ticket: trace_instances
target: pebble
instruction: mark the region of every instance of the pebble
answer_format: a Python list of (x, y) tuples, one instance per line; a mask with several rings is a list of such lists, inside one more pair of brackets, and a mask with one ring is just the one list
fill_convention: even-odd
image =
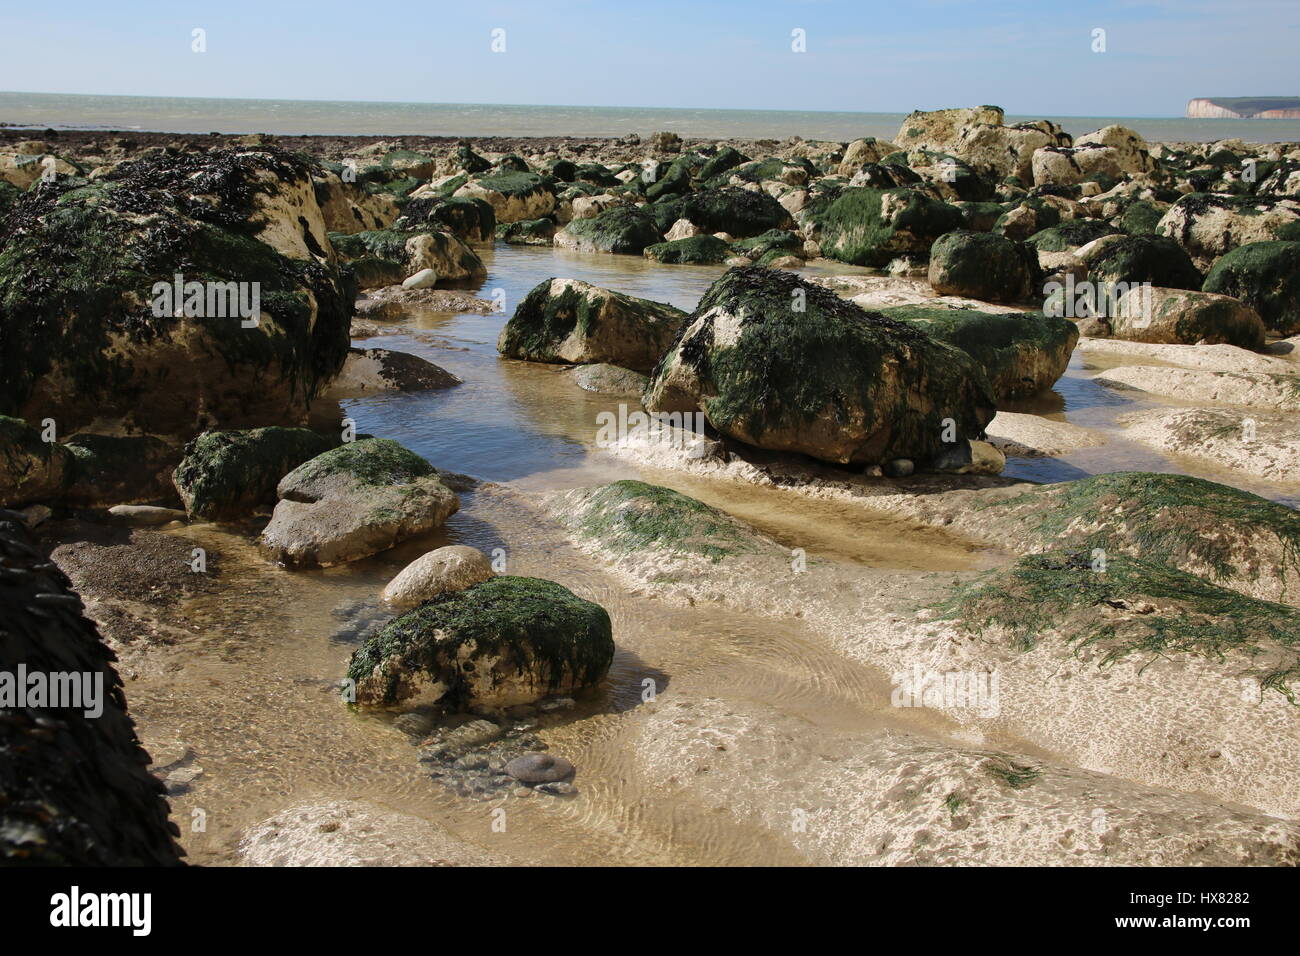
[(542, 753), (533, 752), (525, 754), (510, 761), (506, 766), (507, 773), (516, 779), (528, 784), (546, 784), (561, 781), (573, 776), (575, 769), (574, 765), (564, 758)]

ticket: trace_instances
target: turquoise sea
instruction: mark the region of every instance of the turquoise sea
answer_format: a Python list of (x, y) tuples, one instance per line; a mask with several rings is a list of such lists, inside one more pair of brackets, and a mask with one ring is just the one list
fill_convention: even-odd
[[(783, 139), (790, 136), (842, 141), (864, 136), (895, 137), (906, 113), (888, 113), (514, 105), (181, 98), (0, 92), (0, 125), (63, 129), (112, 129), (190, 133), (243, 133), (363, 135), (532, 136), (620, 136), (634, 132), (643, 136), (658, 130), (670, 130), (687, 137)], [(1130, 127), (1152, 142), (1207, 141), (1238, 137), (1253, 142), (1300, 142), (1300, 120), (1189, 119), (1180, 117), (1058, 116), (1007, 116), (1011, 123), (1047, 117), (1077, 136), (1115, 122)]]

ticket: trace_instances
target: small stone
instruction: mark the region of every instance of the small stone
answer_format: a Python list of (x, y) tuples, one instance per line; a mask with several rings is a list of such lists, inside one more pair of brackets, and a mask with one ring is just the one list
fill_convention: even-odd
[(576, 789), (572, 783), (564, 782), (551, 782), (539, 785), (535, 788), (537, 791), (553, 795), (568, 795), (576, 792)]
[(431, 288), (436, 284), (438, 277), (436, 271), (430, 268), (425, 268), (412, 275), (403, 281), (402, 286), (406, 289), (420, 289)]
[(22, 509), (19, 511), (28, 527), (35, 528), (49, 519), (52, 515), (52, 509), (45, 505), (37, 504)]
[(506, 766), (507, 773), (514, 778), (528, 784), (544, 784), (558, 782), (570, 777), (575, 773), (575, 766), (564, 758), (542, 753), (528, 753), (511, 760)]
[(432, 717), (426, 714), (411, 712), (399, 715), (394, 721), (394, 726), (399, 730), (412, 736), (424, 737), (432, 730), (434, 722)]
[(562, 710), (572, 709), (575, 705), (574, 699), (569, 697), (557, 697), (540, 702), (537, 706), (540, 711), (546, 713)]
[(884, 464), (882, 470), (885, 475), (892, 478), (900, 478), (907, 477), (913, 474), (914, 470), (914, 462), (908, 459), (900, 458), (888, 461)]
[(184, 511), (162, 507), (146, 505), (117, 505), (108, 509), (108, 513), (113, 523), (137, 526), (154, 526), (163, 525), (173, 521), (185, 521), (186, 515)]

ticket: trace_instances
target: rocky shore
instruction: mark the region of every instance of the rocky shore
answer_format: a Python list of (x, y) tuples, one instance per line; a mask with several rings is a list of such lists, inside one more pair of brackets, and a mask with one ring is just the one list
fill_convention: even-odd
[[(31, 826), (28, 795), (88, 746), (84, 726), (42, 732), (46, 712), (0, 705), (0, 728), (35, 747), (30, 765), (0, 775), (0, 859), (171, 863), (180, 858), (158, 791), (193, 815), (207, 785), (193, 748), (232, 765), (198, 717), (225, 706), (209, 668), (248, 667), (304, 726), (328, 712), (347, 759), (402, 778), (401, 804), (381, 805), (322, 775), (301, 787), (279, 742), (262, 740), (248, 785), (296, 797), (248, 799), (265, 813), (178, 835), (211, 861), (255, 865), (487, 865), (537, 861), (526, 841), (511, 851), (457, 822), (487, 806), (491, 834), (516, 814), (681, 861), (735, 837), (781, 863), (898, 865), (1294, 865), (1300, 861), (1300, 515), (1300, 144), (1153, 144), (1117, 125), (1074, 139), (1049, 121), (1007, 126), (997, 106), (912, 113), (891, 142), (526, 138), (212, 136), (0, 130), (0, 502), (4, 579), (34, 615), (54, 597), (62, 629), (0, 631), (0, 672), (80, 654), (115, 687), (106, 748), (58, 826)], [(461, 315), (496, 337), (497, 360), (547, 383), (521, 395), (562, 432), (560, 404), (601, 410), (572, 440), (618, 480), (524, 488), (486, 481), (411, 450), (420, 426), (368, 435), (351, 418), (355, 400), (428, 401), (478, 386), (472, 363), (451, 371), (395, 343), (450, 341), (447, 322)], [(793, 681), (795, 700), (728, 691), (727, 638), (684, 649), (641, 622), (728, 619), (780, 636), (784, 676), (755, 661), (734, 664), (748, 681)], [(585, 281), (580, 265), (615, 256), (664, 272), (712, 269), (700, 298), (687, 309)], [(492, 279), (496, 249), (528, 246), (555, 271), (505, 308)], [(357, 595), (331, 630), (308, 611), (342, 581)], [(103, 843), (100, 786), (120, 800), (123, 843)], [(153, 707), (139, 725), (147, 757), (125, 708), (136, 682)], [(891, 534), (918, 546), (913, 565), (883, 560)], [(273, 650), (311, 677), (268, 671), (256, 659)], [(158, 691), (164, 674), (196, 689), (186, 704)], [(1056, 468), (1049, 483), (1023, 481), (1026, 468)], [(310, 661), (285, 648), (317, 638)]]

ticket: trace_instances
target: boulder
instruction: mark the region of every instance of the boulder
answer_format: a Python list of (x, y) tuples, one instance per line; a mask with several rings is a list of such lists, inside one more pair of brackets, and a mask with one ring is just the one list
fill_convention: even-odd
[(604, 394), (639, 396), (644, 392), (648, 379), (647, 375), (618, 366), (606, 363), (581, 365), (571, 370), (570, 375), (574, 382), (584, 390)]
[(732, 255), (731, 248), (726, 242), (711, 235), (700, 235), (656, 244), (646, 247), (643, 253), (646, 259), (667, 264), (713, 264), (723, 262)]
[(986, 374), (998, 401), (1032, 395), (1051, 388), (1064, 373), (1079, 337), (1078, 327), (1070, 320), (1032, 312), (1011, 312), (991, 313), (972, 310), (915, 306), (902, 306), (881, 309), (884, 315), (916, 325), (937, 340), (967, 353)]
[(1164, 288), (1198, 290), (1202, 284), (1202, 276), (1182, 248), (1171, 239), (1161, 236), (1106, 236), (1079, 250), (1079, 255), (1087, 267), (1089, 280), (1096, 285), (1125, 283), (1129, 285), (1147, 283)]
[(1251, 243), (1236, 248), (1218, 260), (1208, 274), (1202, 287), (1204, 291), (1236, 297), (1256, 310), (1267, 328), (1288, 336), (1300, 332), (1300, 241), (1272, 241)]
[(643, 209), (626, 206), (616, 206), (605, 210), (590, 218), (572, 220), (565, 227), (554, 235), (554, 245), (558, 248), (572, 249), (585, 252), (598, 252), (641, 255), (646, 247), (660, 242), (662, 237), (653, 216)]
[(771, 229), (784, 228), (791, 224), (790, 215), (776, 199), (764, 192), (729, 186), (717, 188), (706, 188), (690, 194), (653, 203), (648, 207), (659, 230), (665, 233), (678, 219), (686, 218), (706, 233), (724, 232), (735, 238), (756, 236)]
[(552, 246), (556, 230), (556, 223), (550, 219), (543, 218), (531, 220), (521, 220), (511, 223), (503, 223), (497, 227), (496, 238), (508, 244)]
[(495, 210), (491, 204), (482, 198), (467, 196), (463, 197), (437, 197), (414, 199), (407, 202), (402, 211), (401, 219), (396, 225), (401, 228), (416, 230), (430, 226), (439, 231), (448, 231), (464, 242), (492, 242), (497, 224)]
[(42, 431), (20, 419), (0, 415), (0, 507), (13, 508), (36, 502), (46, 502), (61, 499), (73, 479), (76, 462), (71, 450), (59, 443), (42, 441)]
[(27, 194), (11, 213), (0, 241), (0, 412), (34, 420), (52, 417), (66, 434), (94, 425), (95, 431), (189, 437), (206, 427), (302, 423), (317, 388), (337, 372), (346, 356), (353, 291), (335, 259), (306, 162), (289, 153), (266, 147), (189, 151), (120, 163), (94, 183), (64, 179)]
[(596, 287), (580, 280), (553, 278), (534, 287), (517, 308), (498, 339), (498, 351), (510, 358), (557, 363), (611, 363), (641, 372), (649, 372), (671, 344), (686, 319), (686, 313), (671, 306)]
[(1028, 197), (1005, 211), (995, 220), (991, 231), (1017, 241), (1023, 241), (1044, 230), (1058, 225), (1062, 220), (1060, 210), (1040, 197)]
[(460, 545), (451, 545), (428, 552), (405, 567), (385, 588), (381, 599), (388, 604), (399, 607), (413, 607), (442, 594), (459, 591), (493, 577), (495, 573), (488, 557), (476, 548)]
[(74, 457), (73, 479), (63, 499), (68, 505), (140, 504), (164, 500), (173, 504), (176, 498), (170, 475), (180, 455), (177, 447), (150, 436), (110, 436), (81, 433), (70, 437), (64, 445)]
[(955, 295), (996, 302), (1021, 302), (1036, 294), (1040, 276), (1036, 255), (1024, 244), (993, 234), (958, 230), (941, 236), (931, 247), (928, 279), (932, 288), (941, 295)]
[(884, 190), (868, 188), (848, 188), (814, 218), (823, 255), (843, 262), (864, 266), (883, 267), (896, 257), (906, 254), (926, 254), (937, 237), (962, 227), (961, 212), (954, 206), (935, 200), (916, 190), (903, 188)]
[(552, 695), (570, 694), (597, 684), (608, 672), (615, 650), (609, 616), (599, 605), (583, 600), (556, 582), (527, 577), (496, 576), (463, 590), (442, 593), (392, 621), (353, 654), (347, 675), (355, 682), (357, 704), (380, 706), (435, 704), (454, 712), (476, 707), (501, 708), (534, 702)]
[(260, 538), (261, 549), (272, 559), (292, 567), (330, 566), (345, 563), (383, 551), (402, 541), (438, 528), (459, 506), (458, 496), (443, 484), (426, 461), (390, 439), (367, 438), (341, 445), (300, 465), (281, 479), (276, 490), (280, 500)]
[(186, 446), (184, 456), (173, 472), (172, 481), (188, 515), (192, 518), (213, 521), (229, 521), (245, 517), (257, 506), (274, 504), (277, 483), (291, 470), (337, 445), (339, 440), (302, 428), (266, 427), (246, 430), (204, 432)]
[(880, 163), (883, 157), (897, 151), (898, 147), (889, 142), (878, 140), (874, 136), (855, 140), (849, 143), (836, 170), (839, 176), (852, 177), (863, 165)]
[(536, 219), (548, 215), (555, 209), (556, 199), (554, 189), (540, 176), (531, 172), (505, 171), (491, 174), (469, 181), (455, 191), (454, 197), (482, 198), (492, 206), (497, 222), (502, 223)]
[(1258, 242), (1279, 240), (1300, 241), (1300, 200), (1280, 197), (1226, 195), (1195, 193), (1183, 197), (1164, 214), (1157, 227), (1158, 234), (1172, 238), (1185, 250), (1199, 270), (1208, 270), (1218, 258), (1241, 246)]
[(1084, 218), (1068, 220), (1033, 234), (1026, 240), (1038, 253), (1050, 253), (1074, 251), (1103, 236), (1119, 234), (1121, 230), (1102, 220)]
[(486, 269), (478, 255), (467, 245), (449, 231), (389, 229), (344, 235), (334, 234), (329, 237), (339, 255), (353, 265), (359, 289), (367, 289), (400, 283), (425, 269), (433, 270), (439, 284), (464, 283), (480, 280), (486, 276)]
[(312, 173), (314, 195), (320, 208), (325, 228), (328, 232), (350, 234), (355, 232), (387, 229), (393, 225), (400, 213), (398, 205), (391, 196), (381, 193), (370, 193), (357, 184), (344, 182), (336, 171), (321, 170)]
[(334, 401), (382, 392), (401, 391), (418, 391), (450, 387), (462, 383), (459, 378), (428, 360), (410, 353), (379, 348), (366, 349), (353, 347), (339, 375), (331, 382), (322, 395), (324, 401)]
[(1249, 349), (1259, 349), (1264, 345), (1265, 327), (1257, 311), (1245, 302), (1226, 295), (1156, 287), (1140, 288), (1127, 290), (1119, 299), (1116, 309), (1107, 316), (1111, 337), (1129, 341), (1170, 344), (1227, 344)]
[(674, 345), (655, 368), (644, 400), (651, 411), (680, 412), (700, 410), (720, 433), (762, 448), (800, 453), (843, 464), (873, 464), (899, 457), (929, 460), (942, 450), (945, 419), (951, 419), (958, 439), (980, 437), (994, 410), (993, 394), (985, 376), (964, 353), (938, 342), (914, 325), (864, 310), (825, 289), (793, 274), (756, 267), (733, 268), (716, 281), (704, 295)]

